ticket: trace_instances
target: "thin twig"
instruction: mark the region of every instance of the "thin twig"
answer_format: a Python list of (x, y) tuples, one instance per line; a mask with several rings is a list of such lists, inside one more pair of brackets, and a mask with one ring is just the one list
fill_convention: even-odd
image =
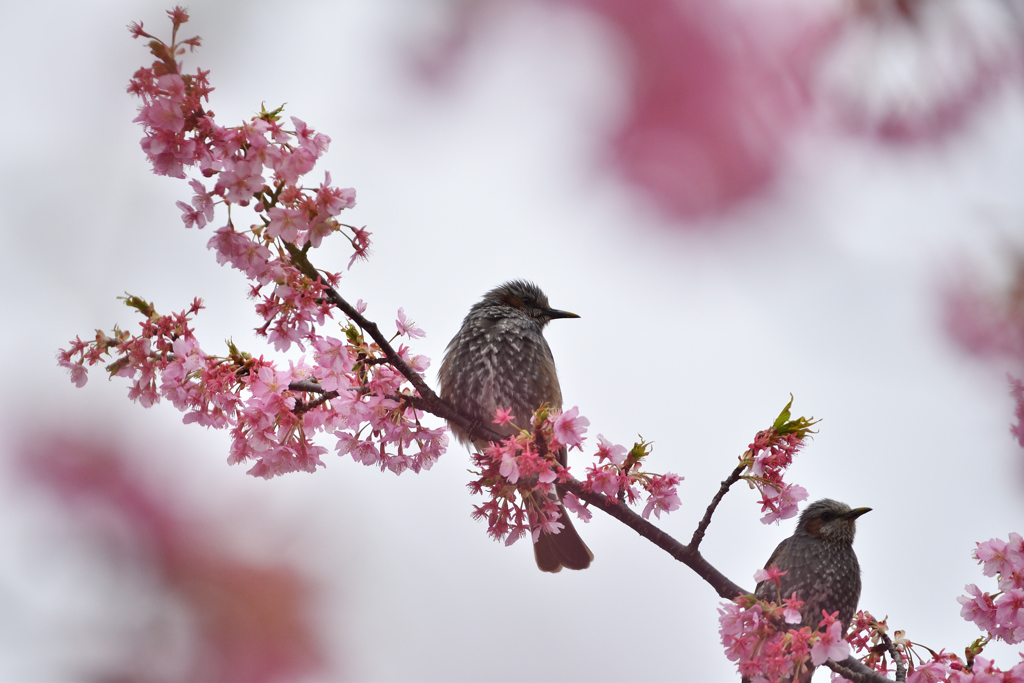
[(725, 480), (721, 482), (720, 488), (712, 500), (697, 527), (690, 542), (689, 547), (696, 551), (703, 539), (712, 517), (719, 504), (731, 486), (739, 480), (742, 473), (746, 468), (746, 465), (739, 465)]

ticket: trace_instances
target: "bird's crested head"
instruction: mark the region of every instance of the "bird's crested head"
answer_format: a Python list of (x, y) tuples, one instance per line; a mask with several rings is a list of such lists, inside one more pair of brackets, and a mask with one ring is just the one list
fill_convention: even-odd
[(527, 318), (534, 321), (542, 327), (554, 318), (579, 318), (577, 314), (551, 308), (546, 295), (536, 284), (523, 280), (514, 280), (502, 284), (486, 293), (473, 309), (484, 313), (490, 317), (514, 317)]
[(872, 509), (865, 507), (852, 509), (846, 504), (830, 499), (822, 499), (807, 506), (801, 515), (797, 527), (796, 533), (821, 539), (826, 541), (853, 544), (856, 528), (856, 519)]

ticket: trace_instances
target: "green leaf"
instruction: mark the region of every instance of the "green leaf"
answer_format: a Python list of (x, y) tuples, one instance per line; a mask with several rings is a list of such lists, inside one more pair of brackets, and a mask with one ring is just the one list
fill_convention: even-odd
[(775, 421), (772, 428), (780, 435), (797, 434), (799, 438), (804, 438), (810, 433), (817, 433), (812, 427), (820, 421), (813, 418), (799, 417), (795, 419), (791, 419), (791, 413), (790, 409), (794, 400), (792, 393), (790, 399)]

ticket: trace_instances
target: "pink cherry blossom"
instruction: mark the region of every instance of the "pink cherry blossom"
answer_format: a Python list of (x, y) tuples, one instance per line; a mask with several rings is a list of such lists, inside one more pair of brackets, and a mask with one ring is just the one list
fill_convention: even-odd
[(789, 624), (799, 624), (802, 620), (802, 615), (799, 608), (803, 605), (803, 601), (797, 601), (795, 592), (791, 598), (785, 600), (785, 606), (783, 612), (784, 621)]
[(850, 645), (843, 639), (842, 628), (842, 623), (838, 621), (832, 621), (823, 635), (811, 648), (811, 661), (816, 666), (823, 664), (826, 660), (841, 661), (847, 658), (850, 653)]
[[(258, 221), (247, 229), (231, 222), (216, 230), (208, 243), (218, 262), (239, 269), (252, 281), (251, 294), (264, 325), (256, 331), (283, 352), (293, 345), (313, 348), (315, 362), (289, 361), (287, 369), (239, 350), (230, 341), (224, 357), (202, 351), (192, 329), (192, 319), (202, 307), (198, 299), (188, 311), (161, 316), (150, 303), (131, 296), (125, 301), (142, 314), (141, 328), (135, 335), (115, 328), (113, 335), (98, 333), (94, 342), (74, 341), (57, 359), (79, 385), (86, 383), (88, 367), (106, 361), (111, 375), (129, 378), (129, 397), (147, 407), (165, 399), (185, 413), (184, 421), (231, 431), (230, 463), (250, 462), (250, 475), (265, 477), (320, 468), (326, 448), (313, 440), (320, 433), (334, 436), (338, 453), (395, 472), (427, 470), (448, 445), (443, 429), (421, 425), (422, 414), (397, 397), (412, 393), (404, 378), (384, 361), (383, 351), (350, 327), (343, 340), (324, 336), (318, 330), (337, 314), (326, 292), (338, 283), (339, 274), (317, 270), (312, 278), (304, 254), (290, 248), (319, 246), (322, 239), (344, 229), (335, 217), (355, 204), (354, 190), (333, 187), (329, 173), (319, 188), (308, 188), (299, 183), (329, 146), (329, 138), (295, 117), (293, 132), (281, 125), (280, 111), (262, 111), (249, 121), (233, 127), (220, 126), (204, 105), (213, 89), (203, 69), (187, 75), (177, 57), (200, 43), (196, 37), (165, 44), (135, 24), (130, 29), (135, 37), (145, 37), (157, 61), (135, 73), (127, 90), (141, 100), (137, 120), (146, 131), (142, 144), (155, 173), (184, 179), (188, 171), (216, 180), (211, 191), (199, 177), (190, 179), (191, 203), (177, 202), (186, 226), (201, 228), (215, 218), (215, 200), (229, 208), (254, 203)], [(368, 256), (369, 231), (349, 227), (355, 259)], [(398, 356), (419, 372), (429, 367), (429, 360), (400, 346)], [(174, 10), (175, 34), (187, 14)]]
[(680, 476), (671, 473), (664, 475), (655, 475), (650, 478), (645, 487), (649, 494), (648, 502), (643, 511), (642, 515), (645, 519), (649, 517), (652, 511), (658, 519), (662, 511), (670, 512), (679, 508), (681, 503), (677, 493), (677, 485), (683, 480)]
[(931, 661), (917, 667), (907, 678), (907, 683), (941, 683), (945, 682), (950, 671), (948, 664), (941, 661)]
[(589, 490), (614, 498), (618, 495), (620, 484), (620, 476), (613, 470), (598, 468), (592, 465), (593, 473), (588, 476), (587, 482)]
[(561, 413), (554, 422), (554, 436), (557, 443), (567, 447), (581, 447), (586, 429), (589, 425), (589, 419), (579, 416), (578, 407), (574, 407)]
[(421, 338), (425, 336), (425, 332), (421, 329), (415, 326), (415, 324), (411, 319), (407, 319), (403, 308), (399, 308), (396, 321), (396, 326), (398, 330), (399, 334), (408, 336), (411, 339)]
[(788, 572), (779, 570), (778, 566), (773, 564), (764, 569), (757, 569), (754, 573), (753, 579), (758, 583), (765, 581), (772, 581), (778, 588), (781, 584), (780, 577)]
[(983, 566), (983, 573), (987, 576), (996, 576), (1000, 592), (994, 596), (982, 591), (974, 583), (965, 587), (968, 595), (957, 598), (962, 606), (961, 616), (968, 621), (972, 621), (981, 629), (988, 632), (994, 637), (1010, 643), (1024, 642), (1024, 539), (1020, 534), (1010, 533), (1008, 541), (993, 539), (977, 545), (974, 556)]
[(807, 491), (801, 486), (785, 482), (782, 477), (796, 454), (802, 447), (816, 421), (811, 418), (791, 418), (790, 408), (792, 404), (792, 398), (771, 427), (758, 433), (746, 452), (740, 458), (741, 464), (745, 469), (741, 478), (746, 480), (761, 493), (762, 522), (766, 524), (796, 516), (798, 509), (797, 504), (808, 497)]
[(983, 543), (976, 543), (977, 547), (973, 555), (978, 561), (983, 563), (983, 574), (990, 577), (1002, 572), (1009, 568), (1007, 557), (1007, 542), (1000, 539), (993, 538)]
[(518, 483), (519, 475), (519, 471), (517, 462), (514, 456), (507, 452), (503, 452), (501, 458), (501, 464), (499, 470), (500, 474), (508, 480), (512, 484)]
[(625, 447), (608, 442), (601, 434), (597, 436), (599, 447), (596, 456), (599, 462), (603, 460), (607, 460), (612, 464), (617, 466), (622, 465), (625, 459), (627, 452)]
[(576, 496), (571, 493), (567, 493), (562, 500), (564, 507), (578, 516), (583, 522), (589, 522), (592, 518), (592, 514), (586, 506), (582, 504)]
[(501, 409), (503, 408), (497, 408), (495, 412), (495, 416), (493, 420), (494, 423), (500, 425), (511, 425), (515, 417), (512, 413), (512, 408)]
[(294, 243), (300, 233), (308, 229), (309, 225), (301, 210), (281, 207), (272, 207), (267, 212), (270, 222), (267, 227), (267, 234), (272, 237), (281, 237), (284, 241)]

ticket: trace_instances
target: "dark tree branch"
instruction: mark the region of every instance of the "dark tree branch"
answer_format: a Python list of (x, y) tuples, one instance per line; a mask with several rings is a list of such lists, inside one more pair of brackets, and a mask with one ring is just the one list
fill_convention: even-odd
[(746, 468), (746, 465), (740, 465), (722, 482), (719, 490), (712, 500), (697, 527), (690, 542), (689, 547), (696, 551), (703, 539), (712, 517), (719, 504), (731, 486), (739, 480), (742, 473)]
[(579, 498), (602, 510), (667, 552), (675, 559), (687, 565), (707, 582), (722, 598), (730, 600), (751, 593), (730, 580), (704, 559), (696, 549), (681, 543), (621, 503), (602, 494), (585, 491), (581, 482), (572, 478), (560, 484)]
[[(851, 656), (839, 663), (837, 663), (832, 660), (827, 660), (824, 665), (854, 683), (893, 683), (892, 679), (888, 678), (868, 667), (853, 656)], [(898, 681), (903, 679), (896, 678)]]
[(295, 381), (290, 383), (288, 389), (292, 391), (296, 391), (321, 394), (333, 393), (332, 399), (339, 394), (336, 392), (327, 392), (319, 383), (309, 380), (304, 380), (302, 381)]

